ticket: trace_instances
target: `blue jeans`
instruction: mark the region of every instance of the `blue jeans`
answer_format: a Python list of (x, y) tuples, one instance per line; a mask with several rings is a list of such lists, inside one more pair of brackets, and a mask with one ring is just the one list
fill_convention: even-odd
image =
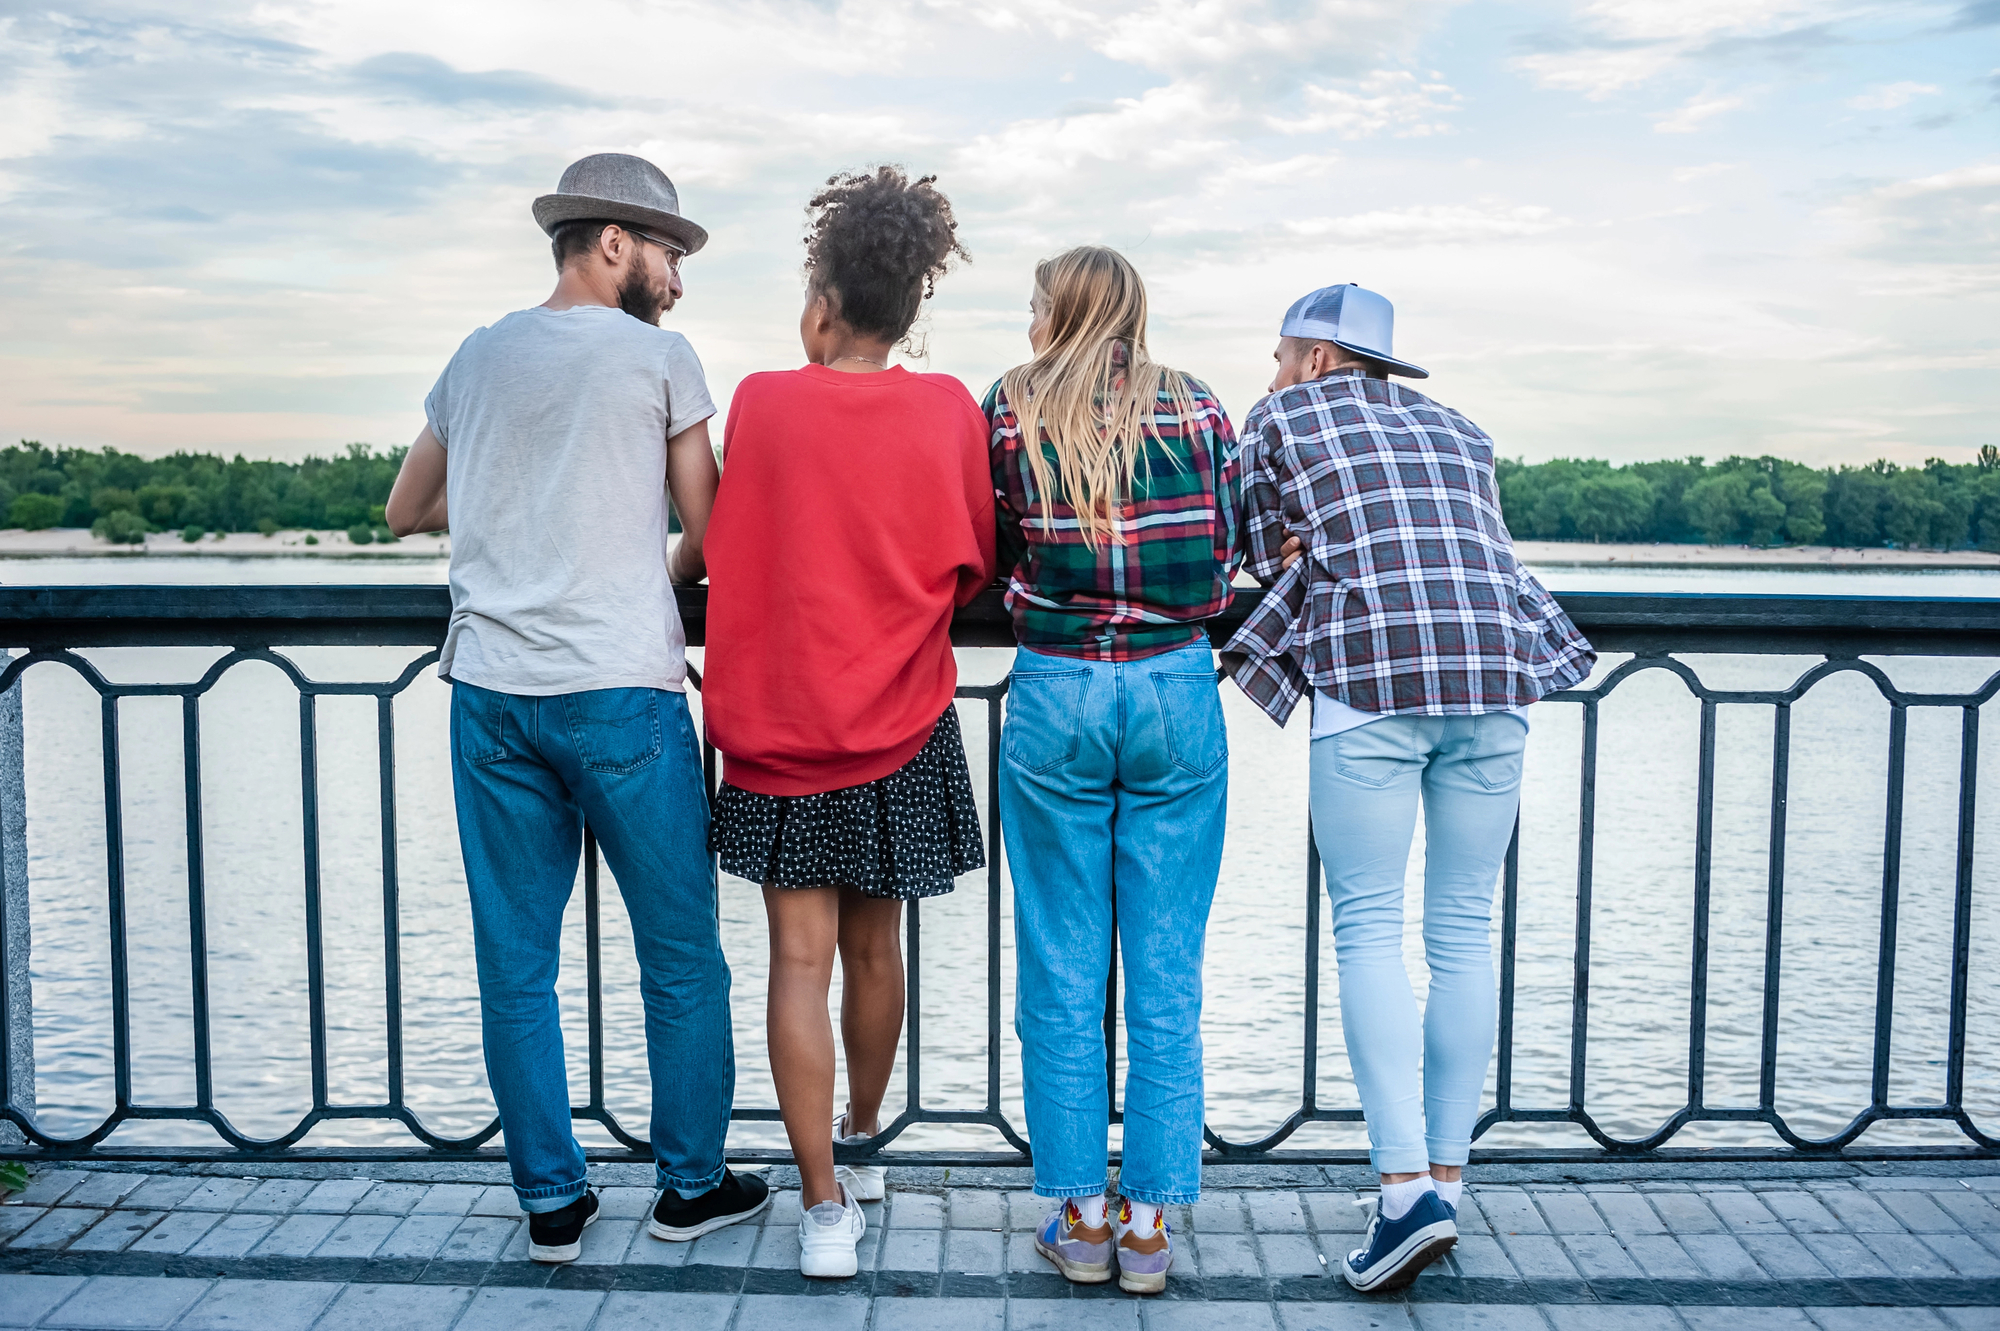
[(542, 697), (509, 695), (455, 682), (451, 719), (455, 802), (474, 930), (486, 1064), (519, 1203), (530, 1213), (561, 1209), (586, 1191), (585, 1160), (574, 1136), (555, 986), (563, 914), (578, 872), (586, 819), (624, 896), (637, 956), (653, 1099), (650, 1132), (659, 1186), (694, 1191), (719, 1183), (734, 1080), (728, 970), (720, 944), (715, 891), (706, 848), (708, 814), (699, 747), (683, 694), (628, 687)]
[[(1496, 999), (1489, 938), (1491, 900), (1516, 820), (1527, 726), (1515, 715), (1495, 714), (1446, 717), (1392, 716), (1310, 743), (1311, 819), (1330, 894), (1344, 1035), (1370, 1135), (1372, 1166), (1380, 1173), (1424, 1172), (1429, 1164), (1464, 1165), (1495, 1037)], [(1420, 799), (1426, 826), (1423, 935), (1431, 982), (1421, 1025), (1403, 956), (1403, 900), (1410, 849)]]
[(1213, 658), (1206, 642), (1133, 662), (1109, 663), (1017, 651), (1003, 729), (999, 795), (1005, 847), (1014, 887), (1017, 981), (1016, 1029), (1022, 1045), (1025, 1103), (1038, 1194), (1049, 1197), (1092, 1196), (1107, 1184), (1109, 1103), (1102, 1019), (1115, 930), (1122, 956), (1127, 1063), (1121, 1192), (1135, 1200), (1163, 1204), (1197, 1200), (1204, 1110), (1200, 1017), (1204, 934), (1220, 866), (1227, 794), (1227, 745)]

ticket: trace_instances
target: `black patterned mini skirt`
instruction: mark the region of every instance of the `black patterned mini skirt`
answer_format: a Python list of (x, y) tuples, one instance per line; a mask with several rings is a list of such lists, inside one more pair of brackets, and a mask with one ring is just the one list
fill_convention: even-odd
[(955, 707), (947, 707), (924, 746), (899, 770), (866, 784), (801, 796), (766, 795), (721, 783), (712, 805), (710, 847), (725, 872), (757, 883), (792, 888), (847, 885), (873, 897), (909, 900), (949, 893), (955, 877), (986, 865), (981, 831)]

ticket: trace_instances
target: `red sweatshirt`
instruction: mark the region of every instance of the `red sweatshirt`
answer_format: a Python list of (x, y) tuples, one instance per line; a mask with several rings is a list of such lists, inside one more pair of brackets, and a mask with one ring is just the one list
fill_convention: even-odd
[(709, 736), (724, 756), (724, 780), (744, 790), (775, 795), (805, 795), (867, 783), (897, 771), (919, 751), (955, 693), (956, 669), (948, 634), (952, 613), (992, 580), (994, 569), (993, 495), (984, 416), (957, 378), (895, 369), (856, 375), (809, 364), (796, 371), (753, 374), (736, 389), (725, 432), (723, 476), (704, 543), (710, 586), (701, 702)]

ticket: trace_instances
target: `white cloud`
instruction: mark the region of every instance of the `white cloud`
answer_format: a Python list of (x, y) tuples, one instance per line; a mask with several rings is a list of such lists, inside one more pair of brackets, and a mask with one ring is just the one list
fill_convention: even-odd
[(1845, 105), (1860, 110), (1887, 110), (1902, 107), (1917, 97), (1940, 94), (1941, 89), (1935, 85), (1903, 81), (1875, 86), (1866, 92), (1848, 99)]
[(1450, 132), (1450, 122), (1443, 118), (1457, 111), (1462, 97), (1445, 82), (1420, 80), (1414, 73), (1402, 70), (1378, 70), (1343, 85), (1322, 86), (1309, 84), (1304, 88), (1305, 114), (1295, 118), (1272, 116), (1268, 122), (1286, 134), (1331, 133), (1343, 139), (1357, 139), (1387, 132), (1402, 137), (1418, 137)]
[(1536, 236), (1575, 225), (1548, 208), (1534, 205), (1506, 206), (1439, 205), (1379, 210), (1344, 216), (1286, 222), (1286, 229), (1294, 235), (1335, 240), (1361, 247), (1401, 247), (1476, 243)]
[[(1741, 68), (1745, 52), (1808, 51), (1815, 27), (1882, 4), (1528, 0), (1563, 15), (1508, 76), (1509, 39), (1475, 22), (1444, 28), (1455, 0), (570, 0), (557, 20), (523, 0), (215, 0), (187, 20), (117, 0), (68, 0), (64, 17), (9, 7), (0, 66), (0, 297), (18, 334), (0, 341), (0, 432), (86, 446), (238, 448), (259, 456), (414, 435), (422, 391), (466, 331), (546, 294), (551, 263), (526, 206), (578, 154), (635, 151), (661, 162), (712, 236), (671, 323), (696, 341), (720, 402), (740, 375), (795, 360), (802, 203), (831, 170), (889, 159), (940, 173), (976, 261), (942, 283), (932, 319), (932, 366), (980, 386), (1021, 356), (1032, 262), (1086, 240), (1120, 245), (1147, 275), (1160, 354), (1206, 378), (1240, 412), (1264, 385), (1277, 317), (1306, 288), (1356, 279), (1397, 302), (1399, 347), (1512, 452), (1627, 456), (1861, 446), (1797, 423), (1798, 403), (1942, 454), (2000, 406), (2000, 383), (1963, 368), (1990, 362), (2000, 315), (1989, 174), (1990, 148), (1968, 128), (1890, 124), (1837, 146), (1812, 136), (1798, 108), (1852, 121), (1841, 101), (1919, 69), (1941, 88), (1972, 86), (1991, 68), (1955, 47), (1842, 46), (1843, 66)], [(1619, 113), (1522, 89), (1523, 82), (1620, 100)], [(1731, 171), (1727, 210), (1686, 185)], [(1908, 424), (1912, 395), (1952, 408), (1935, 424)], [(1722, 116), (1732, 97), (1787, 113)], [(1945, 381), (1887, 366), (1961, 366)]]
[(1716, 96), (1698, 95), (1673, 112), (1656, 120), (1653, 129), (1658, 133), (1684, 134), (1697, 132), (1710, 120), (1746, 105), (1746, 98), (1735, 95)]
[(1983, 268), (1988, 284), (2000, 277), (2000, 161), (1967, 166), (1880, 187), (1848, 201), (1834, 212), (1860, 226), (1863, 254), (1890, 262), (1954, 266), (1974, 277)]
[(1542, 49), (1518, 58), (1514, 63), (1543, 87), (1586, 94), (1596, 100), (1644, 84), (1723, 42), (1778, 41), (1880, 7), (1855, 0), (1583, 0), (1573, 5), (1569, 22), (1545, 34)]

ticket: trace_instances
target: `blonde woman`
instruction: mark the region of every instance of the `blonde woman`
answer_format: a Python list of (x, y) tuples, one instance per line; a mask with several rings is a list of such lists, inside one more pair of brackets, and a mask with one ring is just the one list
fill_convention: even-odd
[[(988, 395), (999, 548), (1018, 645), (1002, 738), (999, 803), (1014, 888), (1018, 1031), (1038, 1194), (1062, 1201), (1037, 1231), (1036, 1248), (1070, 1280), (1153, 1294), (1163, 1289), (1174, 1254), (1163, 1207), (1198, 1199), (1203, 1105), (1200, 1015), (1203, 944), (1224, 832), (1228, 756), (1214, 660), (1201, 622), (1227, 605), (1233, 560), (1237, 446), (1228, 418), (1204, 384), (1149, 358), (1146, 291), (1131, 263), (1110, 248), (1081, 246), (1038, 265), (1029, 333), (1034, 359), (1008, 372)], [(1122, 954), (1128, 1055), (1120, 1197), (1115, 1223), (1107, 1211), (1109, 1093), (1101, 1013), (1115, 929)]]

